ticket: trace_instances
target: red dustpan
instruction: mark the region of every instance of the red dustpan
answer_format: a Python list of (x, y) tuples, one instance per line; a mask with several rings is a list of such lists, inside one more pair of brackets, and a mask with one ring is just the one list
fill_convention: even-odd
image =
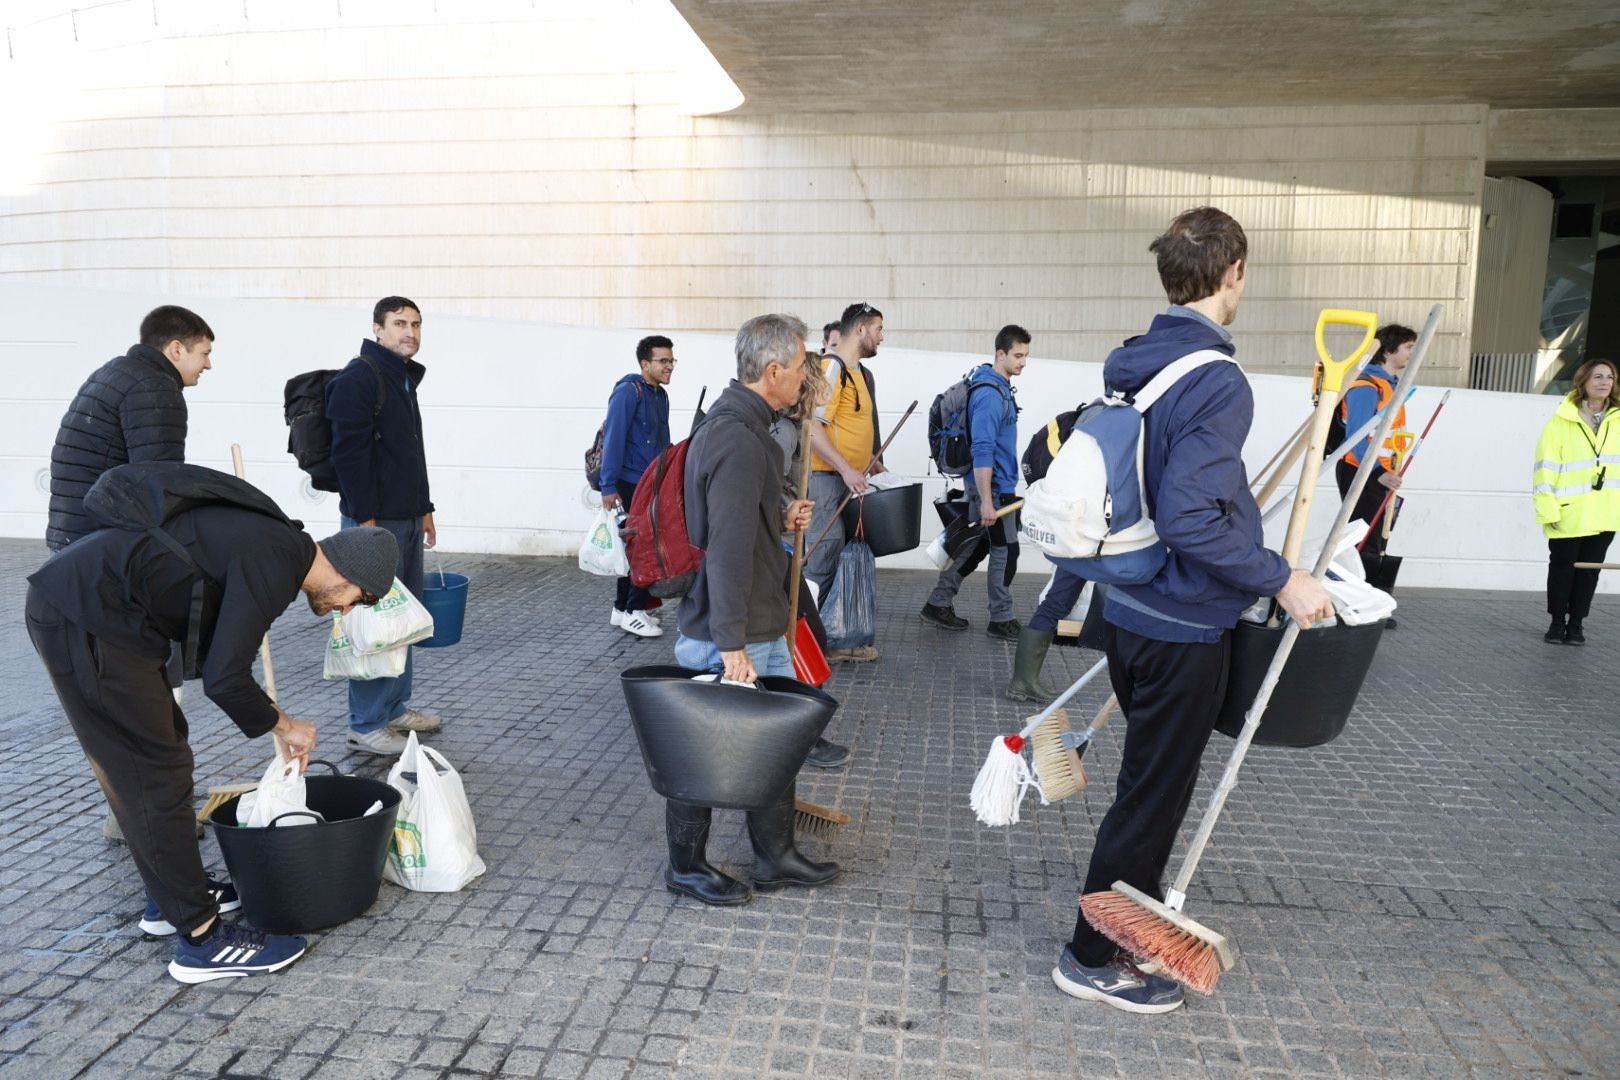
[(831, 675), (831, 669), (806, 617), (800, 616), (796, 621), (794, 634), (789, 644), (795, 679), (819, 688), (825, 684)]

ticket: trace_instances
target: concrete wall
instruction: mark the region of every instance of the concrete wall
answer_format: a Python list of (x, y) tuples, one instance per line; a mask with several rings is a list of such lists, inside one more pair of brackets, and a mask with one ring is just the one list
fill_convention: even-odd
[[(344, 363), (369, 327), (370, 308), (14, 286), (0, 291), (0, 364), (7, 373), (6, 396), (0, 400), (0, 535), (43, 536), (49, 448), (65, 405), (90, 369), (127, 348), (141, 315), (157, 303), (178, 300), (202, 312), (218, 333), (214, 369), (187, 396), (191, 418), (188, 458), (227, 470), (231, 442), (244, 445), (248, 475), (319, 536), (337, 524), (336, 497), (310, 492), (286, 452), (280, 405), (282, 384), (294, 372)], [(612, 382), (631, 366), (637, 330), (595, 330), (441, 315), (426, 313), (422, 402), (441, 545), (447, 551), (571, 555), (595, 510), (582, 476), (581, 455), (598, 423)], [(1534, 521), (1527, 485), (1534, 442), (1554, 403), (1549, 398), (1457, 390), (1407, 481), (1408, 504), (1390, 551), (1407, 557), (1402, 585), (1540, 589), (1544, 580), (1544, 545)], [(1022, 442), (1052, 415), (1101, 392), (1098, 366), (1054, 359), (1037, 334), (1034, 360), (1018, 383)], [(885, 348), (873, 363), (887, 423), (915, 398), (924, 412), (933, 396), (981, 356)], [(677, 333), (673, 427), (684, 432), (700, 386), (717, 395), (734, 370), (729, 338)], [(1251, 471), (1260, 466), (1310, 409), (1307, 382), (1294, 377), (1255, 375), (1256, 424), (1247, 450)], [(900, 434), (889, 456), (894, 468), (926, 480), (930, 498), (944, 487), (927, 469), (924, 417), (916, 416)], [(1415, 427), (1425, 421), (1442, 393), (1426, 386), (1408, 407)], [(1328, 481), (1316, 499), (1319, 528), (1338, 504)], [(1242, 357), (1255, 339), (1245, 305), (1235, 328)], [(920, 552), (887, 560), (892, 565), (921, 566)], [(1025, 558), (1025, 571), (1042, 573), (1041, 559)], [(1605, 590), (1620, 587), (1620, 575), (1606, 575)], [(1311, 348), (1303, 331), (1292, 344), (1301, 351)]]
[(1366, 307), (1415, 326), (1434, 300), (1449, 305), (1429, 376), (1433, 383), (1465, 382), (1486, 130), (1483, 106), (1197, 109), (879, 115), (689, 116), (702, 67), (682, 51), (665, 3), (629, 0), (580, 5), (254, 2), (233, 5), (123, 1), (76, 12), (12, 35), (14, 89), (39, 107), (11, 120), (29, 129), (0, 202), (0, 282), (306, 301), (356, 307), (393, 292), (413, 296), (431, 313), (723, 334), (760, 309), (787, 308), (821, 323), (854, 299), (883, 308), (894, 345), (977, 352), (1009, 320), (1030, 327), (1053, 358), (1094, 359), (1141, 325), (1162, 300), (1145, 244), (1180, 209), (1211, 201), (1235, 213), (1251, 234), (1253, 276), (1245, 311), (1254, 371), (1301, 372), (1313, 359), (1302, 338), (1322, 305)]

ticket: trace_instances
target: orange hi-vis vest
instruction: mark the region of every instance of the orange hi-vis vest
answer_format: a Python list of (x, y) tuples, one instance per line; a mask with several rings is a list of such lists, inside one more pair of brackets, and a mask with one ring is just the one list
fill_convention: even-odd
[[(1397, 470), (1396, 454), (1409, 450), (1411, 434), (1407, 429), (1405, 406), (1403, 402), (1397, 412), (1390, 432), (1383, 444), (1384, 453), (1379, 456), (1379, 464), (1389, 473)], [(1394, 385), (1375, 375), (1363, 375), (1355, 380), (1345, 391), (1345, 399), (1350, 391), (1358, 387), (1372, 387), (1378, 392), (1377, 411), (1381, 413), (1394, 399)], [(1348, 427), (1348, 414), (1347, 401), (1342, 397), (1338, 408), (1341, 421)], [(1345, 454), (1343, 460), (1352, 467), (1361, 464), (1354, 448)]]

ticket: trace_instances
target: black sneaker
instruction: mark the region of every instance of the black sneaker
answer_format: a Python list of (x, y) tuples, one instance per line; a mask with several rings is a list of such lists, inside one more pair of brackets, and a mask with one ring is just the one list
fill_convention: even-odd
[(987, 624), (986, 631), (988, 637), (1016, 642), (1020, 635), (1022, 627), (1016, 618), (1002, 621), (993, 621)]
[(1554, 618), (1543, 636), (1544, 641), (1550, 643), (1560, 643), (1564, 640), (1566, 629), (1564, 620), (1560, 618)]
[(1184, 1003), (1184, 993), (1180, 985), (1169, 979), (1143, 972), (1123, 952), (1101, 967), (1089, 967), (1079, 963), (1066, 946), (1052, 974), (1053, 983), (1062, 991), (1078, 999), (1100, 1001), (1127, 1012), (1150, 1014), (1172, 1011)]
[(201, 943), (193, 944), (182, 935), (177, 939), (175, 957), (168, 969), (172, 977), (185, 984), (194, 984), (221, 979), (271, 973), (289, 965), (303, 954), (307, 943), (304, 937), (266, 934), (240, 923), (226, 923), (220, 920), (211, 936)]
[(819, 737), (807, 756), (805, 764), (820, 768), (835, 768), (846, 764), (851, 757), (848, 748)]
[(970, 626), (970, 622), (958, 616), (950, 606), (937, 606), (926, 602), (919, 615), (922, 622), (952, 631), (961, 631), (966, 629)]
[[(164, 918), (148, 892), (144, 915), (139, 922), (139, 927), (144, 933), (155, 936), (168, 936), (176, 933), (176, 928)], [(210, 878), (208, 880), (209, 890), (217, 905), (220, 913), (234, 912), (242, 906), (233, 884)]]
[(1562, 636), (1563, 643), (1567, 645), (1580, 646), (1584, 645), (1586, 641), (1582, 628), (1579, 623), (1572, 622), (1567, 625)]

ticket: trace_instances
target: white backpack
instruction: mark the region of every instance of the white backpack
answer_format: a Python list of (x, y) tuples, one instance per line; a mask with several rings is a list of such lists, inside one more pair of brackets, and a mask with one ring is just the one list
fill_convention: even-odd
[(1020, 538), (1043, 552), (1055, 563), (1091, 581), (1116, 585), (1134, 585), (1151, 581), (1165, 561), (1166, 550), (1149, 515), (1143, 473), (1143, 415), (1184, 376), (1203, 365), (1218, 361), (1235, 362), (1231, 356), (1217, 350), (1201, 350), (1176, 360), (1161, 370), (1144, 388), (1129, 396), (1106, 395), (1079, 411), (1072, 432), (1056, 454), (1045, 476), (1029, 485), (1020, 517)]

